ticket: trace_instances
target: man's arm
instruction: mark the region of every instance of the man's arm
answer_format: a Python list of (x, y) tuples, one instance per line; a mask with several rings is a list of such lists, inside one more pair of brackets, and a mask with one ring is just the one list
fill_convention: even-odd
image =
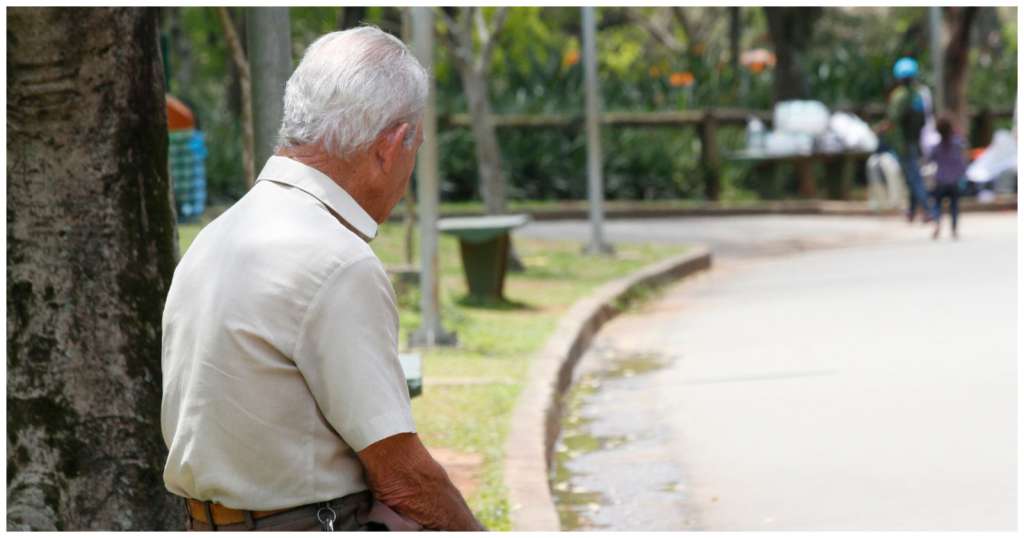
[(479, 531), (486, 530), (473, 515), (461, 494), (452, 483), (444, 469), (434, 460), (415, 433), (402, 433), (385, 438), (370, 445), (357, 454), (366, 470), (367, 482), (376, 500), (429, 529), (456, 531)]

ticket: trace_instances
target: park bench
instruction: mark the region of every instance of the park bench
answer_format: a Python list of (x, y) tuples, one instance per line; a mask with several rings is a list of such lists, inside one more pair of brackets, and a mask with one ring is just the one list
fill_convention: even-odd
[(503, 285), (508, 264), (509, 238), (510, 231), (524, 225), (530, 220), (529, 215), (519, 214), (517, 215), (505, 215), (445, 218), (438, 221), (438, 229), (443, 233), (449, 234), (458, 238), (463, 266), (470, 297), (475, 300), (485, 302), (500, 302), (503, 298)]
[(769, 168), (773, 188), (777, 194), (781, 194), (785, 183), (783, 172), (784, 166), (789, 165), (795, 170), (800, 197), (811, 199), (817, 197), (817, 188), (813, 165), (820, 162), (826, 166), (826, 183), (829, 199), (848, 200), (858, 167), (863, 166), (871, 152), (860, 151), (818, 152), (807, 154), (777, 154), (756, 150), (743, 150), (726, 154), (732, 161), (753, 163), (756, 168)]

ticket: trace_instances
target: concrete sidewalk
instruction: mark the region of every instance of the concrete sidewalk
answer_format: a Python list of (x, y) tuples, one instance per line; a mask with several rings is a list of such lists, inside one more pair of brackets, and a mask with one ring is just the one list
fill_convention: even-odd
[(626, 439), (612, 448), (581, 454), (570, 460), (575, 489), (596, 493), (602, 502), (585, 509), (592, 527), (604, 530), (1013, 530), (1017, 523), (1016, 216), (972, 215), (965, 219), (960, 242), (930, 240), (926, 227), (905, 228), (877, 243), (779, 256), (740, 256), (720, 261), (714, 271), (676, 287), (643, 309), (617, 318), (604, 329), (580, 364), (584, 376), (616, 368), (623, 357), (657, 356), (664, 366), (621, 379), (605, 379), (581, 409), (595, 438)]

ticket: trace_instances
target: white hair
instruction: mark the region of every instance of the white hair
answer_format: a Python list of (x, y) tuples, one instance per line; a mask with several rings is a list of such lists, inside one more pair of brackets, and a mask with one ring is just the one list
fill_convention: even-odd
[(412, 140), (416, 123), (425, 108), (428, 90), (428, 73), (400, 40), (370, 25), (358, 28), (325, 34), (308, 47), (299, 65), (286, 84), (282, 123), (279, 133), (279, 147), (289, 147), (320, 142), (331, 155), (344, 158), (366, 147), (384, 131), (401, 123), (409, 123), (412, 128), (406, 138), (407, 145)]

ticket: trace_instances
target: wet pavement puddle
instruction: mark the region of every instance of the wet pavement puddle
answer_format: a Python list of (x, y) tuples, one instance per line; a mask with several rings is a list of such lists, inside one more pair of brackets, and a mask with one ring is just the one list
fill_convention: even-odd
[(561, 433), (555, 448), (554, 465), (550, 482), (562, 530), (695, 530), (696, 524), (686, 505), (687, 492), (680, 469), (669, 445), (667, 432), (663, 431), (642, 394), (649, 391), (653, 374), (669, 364), (670, 359), (651, 353), (627, 353), (595, 345), (588, 353), (599, 355), (584, 358), (599, 367), (582, 369), (576, 382), (565, 397)]

